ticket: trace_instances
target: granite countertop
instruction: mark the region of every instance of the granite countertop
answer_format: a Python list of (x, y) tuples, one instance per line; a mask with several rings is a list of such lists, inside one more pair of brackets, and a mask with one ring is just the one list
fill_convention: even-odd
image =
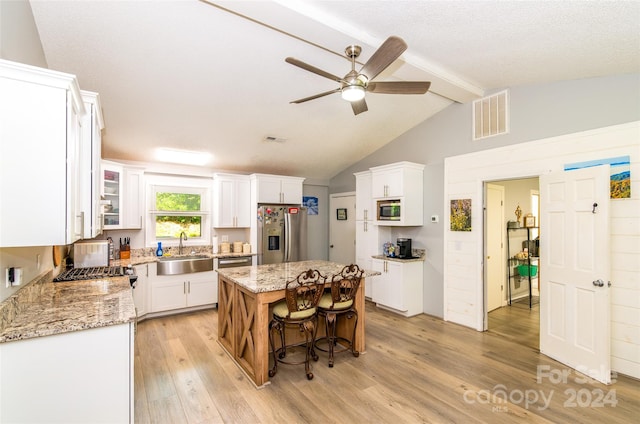
[(136, 318), (135, 308), (128, 276), (103, 279), (53, 283), (51, 270), (24, 287), (0, 304), (0, 343), (53, 335), (76, 331), (134, 322)]
[(371, 257), (375, 259), (380, 259), (389, 261), (405, 263), (406, 262), (414, 262), (425, 261), (426, 258), (425, 253), (425, 249), (412, 249), (412, 253), (413, 257), (408, 259), (401, 258), (395, 257), (391, 257), (383, 255), (375, 255)]
[[(325, 261), (302, 261), (296, 262), (227, 268), (216, 270), (220, 275), (254, 293), (275, 291), (284, 289), (287, 281), (294, 279), (303, 272), (310, 269), (318, 270), (322, 275), (327, 276), (329, 282), (333, 275), (340, 273), (345, 265), (337, 263)], [(380, 275), (378, 271), (365, 270), (365, 277)]]
[[(140, 254), (133, 254), (130, 259), (121, 259), (112, 261), (111, 265), (116, 266), (126, 266), (130, 264), (133, 266), (150, 263), (157, 262), (158, 258), (155, 254), (155, 252), (144, 252)], [(213, 259), (218, 258), (230, 258), (237, 257), (256, 256), (256, 253), (212, 253), (209, 251), (197, 251), (193, 254), (209, 257)], [(183, 257), (191, 256), (191, 253), (179, 255), (175, 254), (164, 256), (178, 257), (185, 256)]]

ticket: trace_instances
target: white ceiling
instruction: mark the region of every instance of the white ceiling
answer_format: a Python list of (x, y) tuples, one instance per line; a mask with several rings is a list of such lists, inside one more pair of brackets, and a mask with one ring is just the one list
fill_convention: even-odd
[[(49, 68), (78, 75), (81, 88), (100, 93), (106, 125), (103, 140), (103, 158), (154, 162), (154, 148), (167, 147), (212, 153), (213, 159), (205, 166), (212, 169), (302, 176), (325, 181), (452, 103), (472, 101), (492, 89), (562, 80), (640, 72), (640, 2), (526, 1), (196, 1), (30, 1)], [(284, 62), (289, 55), (341, 77), (351, 69), (348, 60), (339, 56), (350, 43), (364, 47), (359, 61), (363, 63), (390, 34), (402, 37), (410, 48), (376, 80), (432, 80), (431, 90), (425, 95), (402, 95), (366, 94), (369, 111), (354, 117), (350, 105), (335, 94), (298, 105), (288, 102), (336, 88), (338, 84)], [(286, 141), (265, 142), (265, 136), (273, 136)]]

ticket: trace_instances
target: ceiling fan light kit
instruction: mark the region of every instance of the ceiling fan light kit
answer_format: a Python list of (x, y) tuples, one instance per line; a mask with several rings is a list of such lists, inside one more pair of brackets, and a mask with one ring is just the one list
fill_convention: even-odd
[(341, 97), (351, 103), (354, 114), (357, 115), (368, 110), (364, 97), (367, 91), (379, 94), (423, 94), (427, 92), (431, 82), (411, 82), (403, 81), (381, 82), (370, 82), (396, 60), (407, 48), (407, 44), (400, 38), (396, 36), (390, 36), (372, 55), (359, 72), (355, 71), (355, 59), (361, 54), (361, 46), (351, 45), (345, 49), (345, 56), (350, 59), (352, 64), (351, 71), (342, 78), (291, 57), (285, 58), (286, 62), (339, 83), (339, 88), (293, 101), (291, 103), (301, 103), (329, 95), (334, 93), (341, 92)]
[(344, 100), (351, 102), (358, 101), (364, 99), (365, 95), (365, 88), (361, 86), (357, 85), (350, 85), (342, 88), (341, 95)]

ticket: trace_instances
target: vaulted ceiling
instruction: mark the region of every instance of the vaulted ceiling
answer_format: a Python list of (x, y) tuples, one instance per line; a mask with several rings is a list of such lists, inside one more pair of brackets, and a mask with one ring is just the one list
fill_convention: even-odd
[[(317, 180), (326, 180), (453, 103), (472, 101), (491, 89), (564, 80), (640, 72), (640, 2), (513, 1), (218, 1), (206, 0), (148, 1), (30, 1), (49, 68), (78, 75), (81, 88), (100, 93), (106, 127), (103, 139), (103, 158), (155, 163), (155, 148), (164, 147), (212, 154), (205, 168), (246, 173), (255, 172), (302, 176)], [(289, 102), (339, 87), (337, 83), (284, 62), (290, 56), (340, 77), (348, 73), (351, 65), (343, 53), (351, 43), (362, 46), (358, 70), (390, 34), (404, 38), (409, 48), (376, 81), (432, 81), (430, 91), (424, 95), (396, 95), (367, 93), (368, 111), (355, 116), (349, 104), (336, 93), (298, 105)]]

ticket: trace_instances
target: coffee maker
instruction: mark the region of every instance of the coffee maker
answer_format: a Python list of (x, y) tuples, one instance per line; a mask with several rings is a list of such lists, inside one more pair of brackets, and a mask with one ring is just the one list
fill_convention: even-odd
[(412, 238), (397, 238), (397, 249), (398, 247), (397, 256), (399, 258), (412, 258)]

